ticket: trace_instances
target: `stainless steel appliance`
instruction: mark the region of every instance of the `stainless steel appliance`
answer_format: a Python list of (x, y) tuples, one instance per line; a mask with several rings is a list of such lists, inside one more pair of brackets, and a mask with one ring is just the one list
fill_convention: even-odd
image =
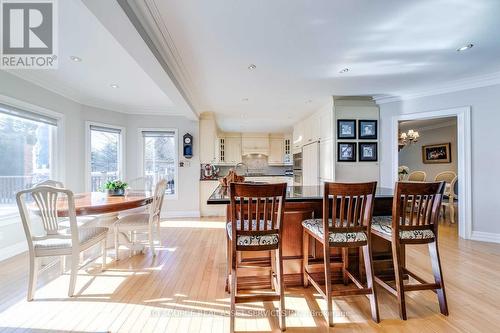
[(296, 186), (301, 186), (302, 184), (302, 152), (298, 152), (300, 153), (294, 153), (293, 156), (293, 179), (294, 177), (293, 185)]

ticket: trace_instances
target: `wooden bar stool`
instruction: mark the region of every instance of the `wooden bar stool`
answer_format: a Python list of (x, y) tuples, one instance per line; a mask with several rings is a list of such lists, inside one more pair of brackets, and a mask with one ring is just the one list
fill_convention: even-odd
[[(404, 292), (408, 291), (423, 290), (432, 290), (437, 293), (441, 312), (444, 315), (448, 315), (448, 310), (437, 242), (439, 211), (446, 182), (428, 183), (420, 183), (398, 182), (396, 184), (392, 212), (392, 217), (374, 217), (371, 230), (372, 234), (391, 242), (395, 275), (395, 287), (379, 277), (375, 277), (375, 281), (398, 298), (400, 318), (407, 320)], [(412, 244), (428, 244), (435, 283), (429, 283), (406, 268), (404, 254), (405, 246)], [(405, 273), (420, 283), (404, 285), (404, 277)]]
[[(367, 295), (370, 301), (372, 318), (375, 322), (379, 322), (379, 313), (373, 277), (373, 268), (371, 251), (370, 228), (373, 210), (373, 204), (376, 187), (376, 182), (349, 184), (333, 183), (325, 183), (323, 201), (323, 219), (303, 220), (303, 260), (304, 288), (310, 282), (326, 300), (328, 314), (327, 321), (329, 326), (333, 326), (332, 296)], [(343, 258), (343, 264), (344, 281), (346, 284), (350, 278), (358, 288), (345, 290), (332, 290), (330, 251), (333, 247), (342, 248)], [(323, 245), (325, 277), (325, 286), (324, 289), (309, 271), (309, 240), (311, 236)], [(353, 274), (349, 270), (346, 264), (347, 251), (343, 250), (354, 247), (362, 248), (366, 275), (366, 286)]]
[[(227, 225), (227, 234), (229, 239), (228, 250), (228, 264), (231, 268), (230, 275), (230, 283), (229, 287), (231, 296), (230, 330), (234, 333), (236, 304), (241, 303), (265, 301), (271, 302), (279, 299), (279, 326), (282, 331), (286, 331), (285, 315), (282, 249), (282, 227), (284, 212), (284, 208), (287, 184), (256, 184), (230, 183), (230, 202), (231, 208), (230, 221)], [(271, 285), (276, 292), (272, 294), (238, 294), (237, 281), (237, 270), (238, 266), (237, 257), (239, 251), (271, 251)]]

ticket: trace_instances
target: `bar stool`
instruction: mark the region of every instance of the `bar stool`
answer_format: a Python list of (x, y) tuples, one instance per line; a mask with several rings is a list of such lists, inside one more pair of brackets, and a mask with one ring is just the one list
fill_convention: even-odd
[[(325, 183), (323, 199), (323, 218), (306, 220), (302, 222), (303, 230), (303, 271), (304, 287), (308, 287), (309, 281), (326, 301), (328, 313), (327, 320), (329, 326), (333, 326), (332, 296), (368, 295), (370, 302), (372, 318), (375, 322), (379, 322), (379, 312), (373, 277), (373, 269), (371, 249), (370, 229), (373, 210), (373, 204), (376, 187), (376, 182), (347, 184), (335, 183)], [(343, 271), (346, 283), (350, 278), (358, 288), (345, 290), (332, 290), (330, 251), (335, 247), (342, 248), (343, 256)], [(310, 236), (323, 245), (325, 277), (325, 286), (324, 289), (309, 271), (309, 242)], [(353, 248), (362, 248), (366, 275), (366, 286), (353, 274), (349, 270), (345, 262), (347, 255), (344, 249)]]
[[(428, 183), (419, 183), (397, 182), (393, 202), (392, 216), (382, 217), (374, 217), (371, 232), (374, 236), (382, 238), (391, 243), (395, 276), (395, 287), (379, 277), (375, 277), (375, 282), (383, 287), (398, 298), (400, 316), (403, 321), (407, 319), (405, 300), (405, 291), (432, 290), (437, 293), (441, 313), (448, 316), (448, 310), (443, 277), (438, 249), (438, 227), (439, 211), (446, 182)], [(413, 244), (428, 244), (435, 283), (429, 283), (408, 269), (405, 264), (405, 246)], [(405, 274), (415, 279), (418, 283), (404, 285), (404, 278)]]
[[(287, 184), (257, 184), (230, 183), (230, 202), (231, 208), (230, 221), (227, 225), (228, 247), (228, 268), (231, 267), (229, 288), (231, 296), (230, 329), (234, 333), (236, 304), (250, 302), (266, 302), (279, 301), (279, 326), (282, 331), (286, 331), (285, 314), (282, 250), (282, 227)], [(238, 267), (237, 254), (241, 251), (271, 251), (271, 285), (276, 292), (272, 294), (238, 294), (237, 281), (237, 271)]]

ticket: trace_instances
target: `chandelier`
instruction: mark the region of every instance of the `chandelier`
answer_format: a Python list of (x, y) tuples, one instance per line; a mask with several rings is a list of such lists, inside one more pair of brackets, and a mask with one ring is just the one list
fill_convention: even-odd
[(406, 132), (401, 132), (399, 135), (398, 142), (398, 146), (399, 150), (411, 144), (418, 142), (419, 136), (419, 135), (418, 131), (413, 131), (415, 130), (411, 129)]

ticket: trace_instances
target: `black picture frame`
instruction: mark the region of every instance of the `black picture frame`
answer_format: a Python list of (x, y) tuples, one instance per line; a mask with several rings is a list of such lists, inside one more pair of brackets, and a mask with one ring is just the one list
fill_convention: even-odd
[[(338, 119), (337, 122), (337, 139), (356, 139), (356, 120), (354, 119)], [(343, 130), (350, 128), (349, 132)]]
[(375, 141), (378, 137), (378, 127), (377, 120), (358, 120), (358, 139), (375, 139)]
[[(337, 149), (337, 161), (340, 162), (356, 162), (356, 143), (354, 142), (338, 142)], [(344, 149), (349, 149), (350, 147), (350, 152), (348, 152)]]
[(361, 162), (377, 162), (378, 160), (378, 143), (376, 142), (359, 142), (358, 145), (358, 153), (359, 155), (358, 160)]

